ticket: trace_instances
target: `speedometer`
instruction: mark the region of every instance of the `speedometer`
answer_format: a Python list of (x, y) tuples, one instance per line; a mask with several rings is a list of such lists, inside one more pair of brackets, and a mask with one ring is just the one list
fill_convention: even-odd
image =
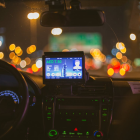
[(3, 90), (5, 91), (1, 91), (0, 94), (0, 98), (3, 97), (8, 97), (9, 96), (10, 98), (11, 96), (14, 102), (15, 103), (19, 104), (19, 99), (18, 95), (14, 92), (10, 90)]

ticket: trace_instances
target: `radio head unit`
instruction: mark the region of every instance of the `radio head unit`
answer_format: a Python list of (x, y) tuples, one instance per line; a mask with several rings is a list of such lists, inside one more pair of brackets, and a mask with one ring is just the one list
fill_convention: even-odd
[(43, 56), (43, 83), (46, 84), (57, 84), (55, 85), (62, 84), (81, 84), (85, 83), (86, 78), (85, 73), (85, 57), (84, 52), (77, 51), (79, 52), (45, 52)]

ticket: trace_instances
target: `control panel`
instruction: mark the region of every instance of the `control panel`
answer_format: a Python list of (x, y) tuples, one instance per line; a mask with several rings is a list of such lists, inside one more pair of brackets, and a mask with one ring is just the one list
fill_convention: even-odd
[(107, 139), (108, 135), (108, 131), (110, 126), (112, 116), (113, 98), (111, 97), (95, 97), (89, 96), (91, 97), (71, 96), (62, 96), (58, 95), (60, 96), (50, 97), (46, 97), (44, 100), (44, 124), (45, 134), (47, 138), (52, 139), (63, 139), (67, 138), (72, 139), (96, 139)]

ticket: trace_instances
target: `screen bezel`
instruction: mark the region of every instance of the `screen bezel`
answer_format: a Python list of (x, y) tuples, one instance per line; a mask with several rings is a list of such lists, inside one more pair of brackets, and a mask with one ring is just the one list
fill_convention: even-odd
[[(85, 83), (85, 66), (84, 68), (85, 64), (85, 57), (84, 52), (80, 51), (76, 51), (78, 52), (45, 52), (43, 56), (42, 55), (43, 60), (42, 58), (43, 62), (43, 84), (57, 84), (55, 85), (60, 84), (81, 84)], [(82, 68), (83, 66), (82, 73), (82, 79), (46, 79), (45, 76), (45, 58), (57, 58), (59, 57), (63, 58), (72, 57), (82, 57)]]

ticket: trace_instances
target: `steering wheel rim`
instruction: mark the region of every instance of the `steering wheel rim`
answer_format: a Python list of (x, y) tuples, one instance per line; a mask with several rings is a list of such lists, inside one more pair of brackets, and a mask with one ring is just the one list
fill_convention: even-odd
[(2, 134), (0, 134), (0, 140), (4, 139), (13, 133), (16, 129), (17, 128), (18, 128), (23, 121), (26, 115), (28, 109), (29, 103), (29, 97), (28, 86), (22, 74), (15, 68), (13, 66), (2, 60), (0, 60), (0, 67), (2, 67), (2, 68), (7, 70), (9, 72), (15, 77), (19, 84), (19, 88), (21, 88), (20, 92), (21, 91), (22, 98), (23, 97), (19, 107), (20, 107), (19, 111), (18, 116), (15, 120), (11, 125), (8, 130), (7, 130)]

